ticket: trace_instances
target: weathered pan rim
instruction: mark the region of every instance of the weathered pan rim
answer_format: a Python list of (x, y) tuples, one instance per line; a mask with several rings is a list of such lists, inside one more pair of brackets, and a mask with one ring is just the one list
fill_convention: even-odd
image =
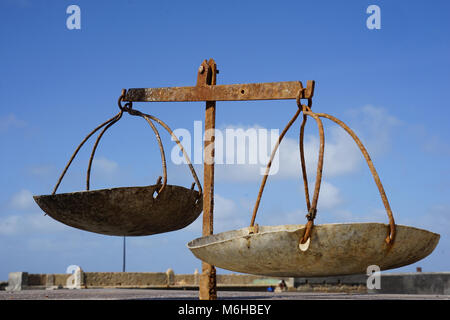
[[(245, 236), (251, 235), (250, 230), (252, 229), (249, 227), (245, 227), (239, 229), (226, 231), (219, 233), (194, 239), (187, 243), (186, 246), (190, 249), (205, 247), (215, 244), (231, 241), (235, 239), (241, 238)], [(295, 232), (301, 230), (305, 228), (305, 224), (291, 224), (287, 225), (265, 226), (259, 226), (258, 234), (263, 234), (277, 232)], [(388, 226), (387, 224), (375, 222), (347, 222), (345, 223), (331, 223), (315, 225), (315, 229), (316, 228), (324, 226), (366, 225), (377, 225)], [(431, 233), (435, 235), (440, 237), (440, 235), (436, 233), (423, 229), (411, 226), (396, 224), (397, 227), (402, 227)], [(215, 238), (219, 239), (217, 241), (213, 241), (201, 244), (201, 242), (205, 242)]]
[(385, 241), (389, 231), (389, 224), (371, 222), (360, 223), (335, 223), (318, 225), (314, 226), (309, 247), (305, 250), (299, 247), (299, 241), (304, 233), (305, 225), (294, 225), (260, 226), (258, 232), (250, 233), (254, 229), (249, 227), (220, 233), (195, 239), (189, 242), (187, 246), (196, 257), (205, 262), (220, 268), (237, 272), (270, 276), (297, 277), (343, 275), (348, 274), (364, 274), (369, 265), (377, 265), (382, 270), (393, 269), (419, 261), (432, 253), (439, 241), (440, 235), (420, 228), (401, 225), (396, 225), (396, 236), (392, 245), (388, 245)]
[[(144, 186), (136, 186), (118, 187), (108, 188), (89, 190), (82, 190), (70, 192), (63, 192), (54, 194), (34, 195), (33, 198), (36, 199), (43, 197), (62, 196), (77, 194), (88, 193), (90, 194), (103, 192), (106, 191), (115, 191), (119, 190), (136, 189), (145, 189), (153, 187), (155, 187), (155, 185), (148, 185)], [(185, 188), (181, 186), (172, 185), (166, 185), (170, 187), (174, 187)]]
[(190, 224), (197, 219), (202, 210), (202, 197), (198, 191), (175, 185), (167, 185), (156, 197), (156, 192), (160, 189), (161, 185), (150, 185), (148, 186), (141, 186), (121, 187), (64, 193), (59, 193), (52, 195), (38, 195), (33, 197), (42, 210), (52, 218), (66, 225), (86, 231), (108, 235), (119, 236), (142, 236), (179, 230)]

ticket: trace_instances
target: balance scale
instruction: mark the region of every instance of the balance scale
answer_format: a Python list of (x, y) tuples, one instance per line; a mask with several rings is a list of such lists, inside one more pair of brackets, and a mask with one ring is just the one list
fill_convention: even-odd
[[(33, 197), (42, 210), (52, 218), (72, 227), (100, 234), (122, 236), (144, 236), (182, 229), (196, 220), (203, 210), (203, 228), (202, 237), (190, 241), (187, 246), (197, 258), (203, 261), (200, 279), (200, 299), (216, 299), (216, 272), (214, 266), (233, 271), (268, 276), (291, 277), (312, 277), (355, 274), (365, 274), (368, 266), (377, 265), (382, 270), (396, 268), (414, 263), (428, 256), (435, 248), (440, 238), (438, 234), (426, 230), (396, 224), (384, 190), (378, 175), (367, 151), (355, 133), (340, 120), (330, 115), (311, 111), (315, 82), (309, 80), (306, 87), (298, 81), (244, 84), (216, 85), (217, 68), (215, 60), (203, 61), (198, 70), (196, 86), (186, 87), (146, 88), (123, 90), (118, 100), (119, 113), (96, 128), (81, 142), (68, 162), (51, 194)], [(204, 174), (203, 189), (189, 158), (180, 142), (167, 124), (155, 116), (143, 113), (133, 108), (133, 102), (185, 102), (206, 101), (205, 130), (214, 130), (216, 101), (278, 100), (276, 99), (292, 99), (297, 101), (297, 110), (282, 132), (273, 150), (262, 181), (249, 227), (213, 235), (214, 159), (214, 140), (204, 142)], [(354, 140), (360, 149), (370, 169), (388, 216), (388, 223), (343, 223), (314, 225), (320, 192), (325, 142), (321, 118), (329, 119), (343, 128)], [(97, 190), (89, 190), (91, 168), (96, 149), (106, 130), (118, 122), (125, 113), (145, 119), (155, 134), (160, 150), (163, 175), (152, 185), (141, 187), (126, 187)], [(307, 223), (295, 225), (260, 226), (254, 222), (273, 159), (284, 136), (301, 113), (303, 119), (300, 129), (299, 143), (300, 155), (307, 207)], [(170, 134), (185, 156), (194, 180), (190, 188), (168, 184), (165, 154), (158, 130), (155, 124), (159, 124)], [(72, 162), (84, 143), (100, 129), (90, 157), (86, 179), (86, 191), (56, 194), (59, 185)], [(320, 141), (316, 179), (312, 200), (310, 198), (303, 146), (304, 129), (308, 118), (313, 118), (318, 125)]]

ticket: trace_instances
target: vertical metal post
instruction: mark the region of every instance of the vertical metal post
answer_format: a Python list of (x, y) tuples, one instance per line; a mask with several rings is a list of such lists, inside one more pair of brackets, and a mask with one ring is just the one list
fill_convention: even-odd
[[(214, 140), (216, 101), (207, 101), (205, 113), (205, 130), (204, 153), (204, 172), (203, 195), (203, 226), (202, 235), (207, 236), (213, 234), (213, 219), (214, 197), (214, 157), (215, 149)], [(199, 300), (217, 300), (216, 273), (215, 266), (202, 262), (202, 273), (199, 280)], [(199, 67), (197, 81), (197, 86), (216, 85), (217, 66), (212, 58), (207, 63), (206, 59)]]
[(122, 272), (125, 272), (126, 268), (126, 238), (127, 237), (123, 236), (123, 265)]

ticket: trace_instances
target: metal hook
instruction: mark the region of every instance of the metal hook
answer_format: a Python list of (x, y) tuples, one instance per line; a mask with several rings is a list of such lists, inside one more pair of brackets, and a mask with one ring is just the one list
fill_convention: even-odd
[(118, 100), (118, 105), (120, 110), (123, 111), (127, 112), (129, 113), (132, 109), (132, 103), (130, 100), (128, 103), (127, 101), (123, 107), (121, 103), (122, 102), (126, 95), (126, 89), (122, 89), (121, 94)]
[(306, 95), (305, 93), (309, 90), (306, 88), (301, 88), (298, 93), (296, 99), (297, 104), (300, 109), (303, 109), (303, 104), (301, 103), (301, 99), (307, 99), (308, 102), (307, 105), (310, 109), (312, 106), (312, 97), (305, 97)]
[(125, 98), (126, 93), (126, 89), (122, 89), (121, 94), (118, 99), (118, 106), (121, 111), (124, 111), (124, 106), (122, 106), (121, 101), (122, 103), (124, 96)]

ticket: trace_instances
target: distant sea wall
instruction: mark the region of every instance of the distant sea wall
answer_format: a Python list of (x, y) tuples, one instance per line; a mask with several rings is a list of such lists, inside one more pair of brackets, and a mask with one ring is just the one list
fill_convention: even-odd
[[(7, 283), (4, 282), (3, 289), (11, 291), (33, 289), (49, 289), (72, 288), (76, 289), (91, 288), (117, 288), (180, 289), (198, 289), (199, 281), (199, 274), (175, 274), (171, 268), (165, 272), (84, 272), (80, 269), (79, 271), (72, 274), (30, 274), (26, 272), (13, 272), (9, 274), (9, 278)], [(246, 290), (250, 289), (257, 290), (265, 290), (269, 287), (275, 288), (283, 279), (289, 288), (294, 288), (294, 278), (279, 278), (263, 277), (254, 275), (232, 274), (217, 274), (217, 288), (227, 289)]]
[[(429, 294), (450, 295), (450, 272), (418, 272), (414, 273), (381, 273), (379, 289), (368, 289), (367, 284), (368, 277), (364, 275), (359, 275), (324, 277), (294, 278), (279, 278), (240, 274), (217, 274), (217, 286), (219, 290), (246, 290), (251, 291), (282, 290), (279, 286), (280, 281), (284, 280), (287, 291), (320, 292), (374, 293), (381, 294)], [(0, 290), (14, 291), (32, 289), (55, 289), (70, 288), (74, 289), (95, 288), (132, 288), (155, 289), (177, 289), (198, 290), (199, 276), (198, 272), (191, 274), (175, 274), (171, 268), (165, 272), (84, 272), (80, 269), (71, 274), (30, 274), (26, 272), (13, 272), (9, 274), (8, 282), (0, 282)]]

